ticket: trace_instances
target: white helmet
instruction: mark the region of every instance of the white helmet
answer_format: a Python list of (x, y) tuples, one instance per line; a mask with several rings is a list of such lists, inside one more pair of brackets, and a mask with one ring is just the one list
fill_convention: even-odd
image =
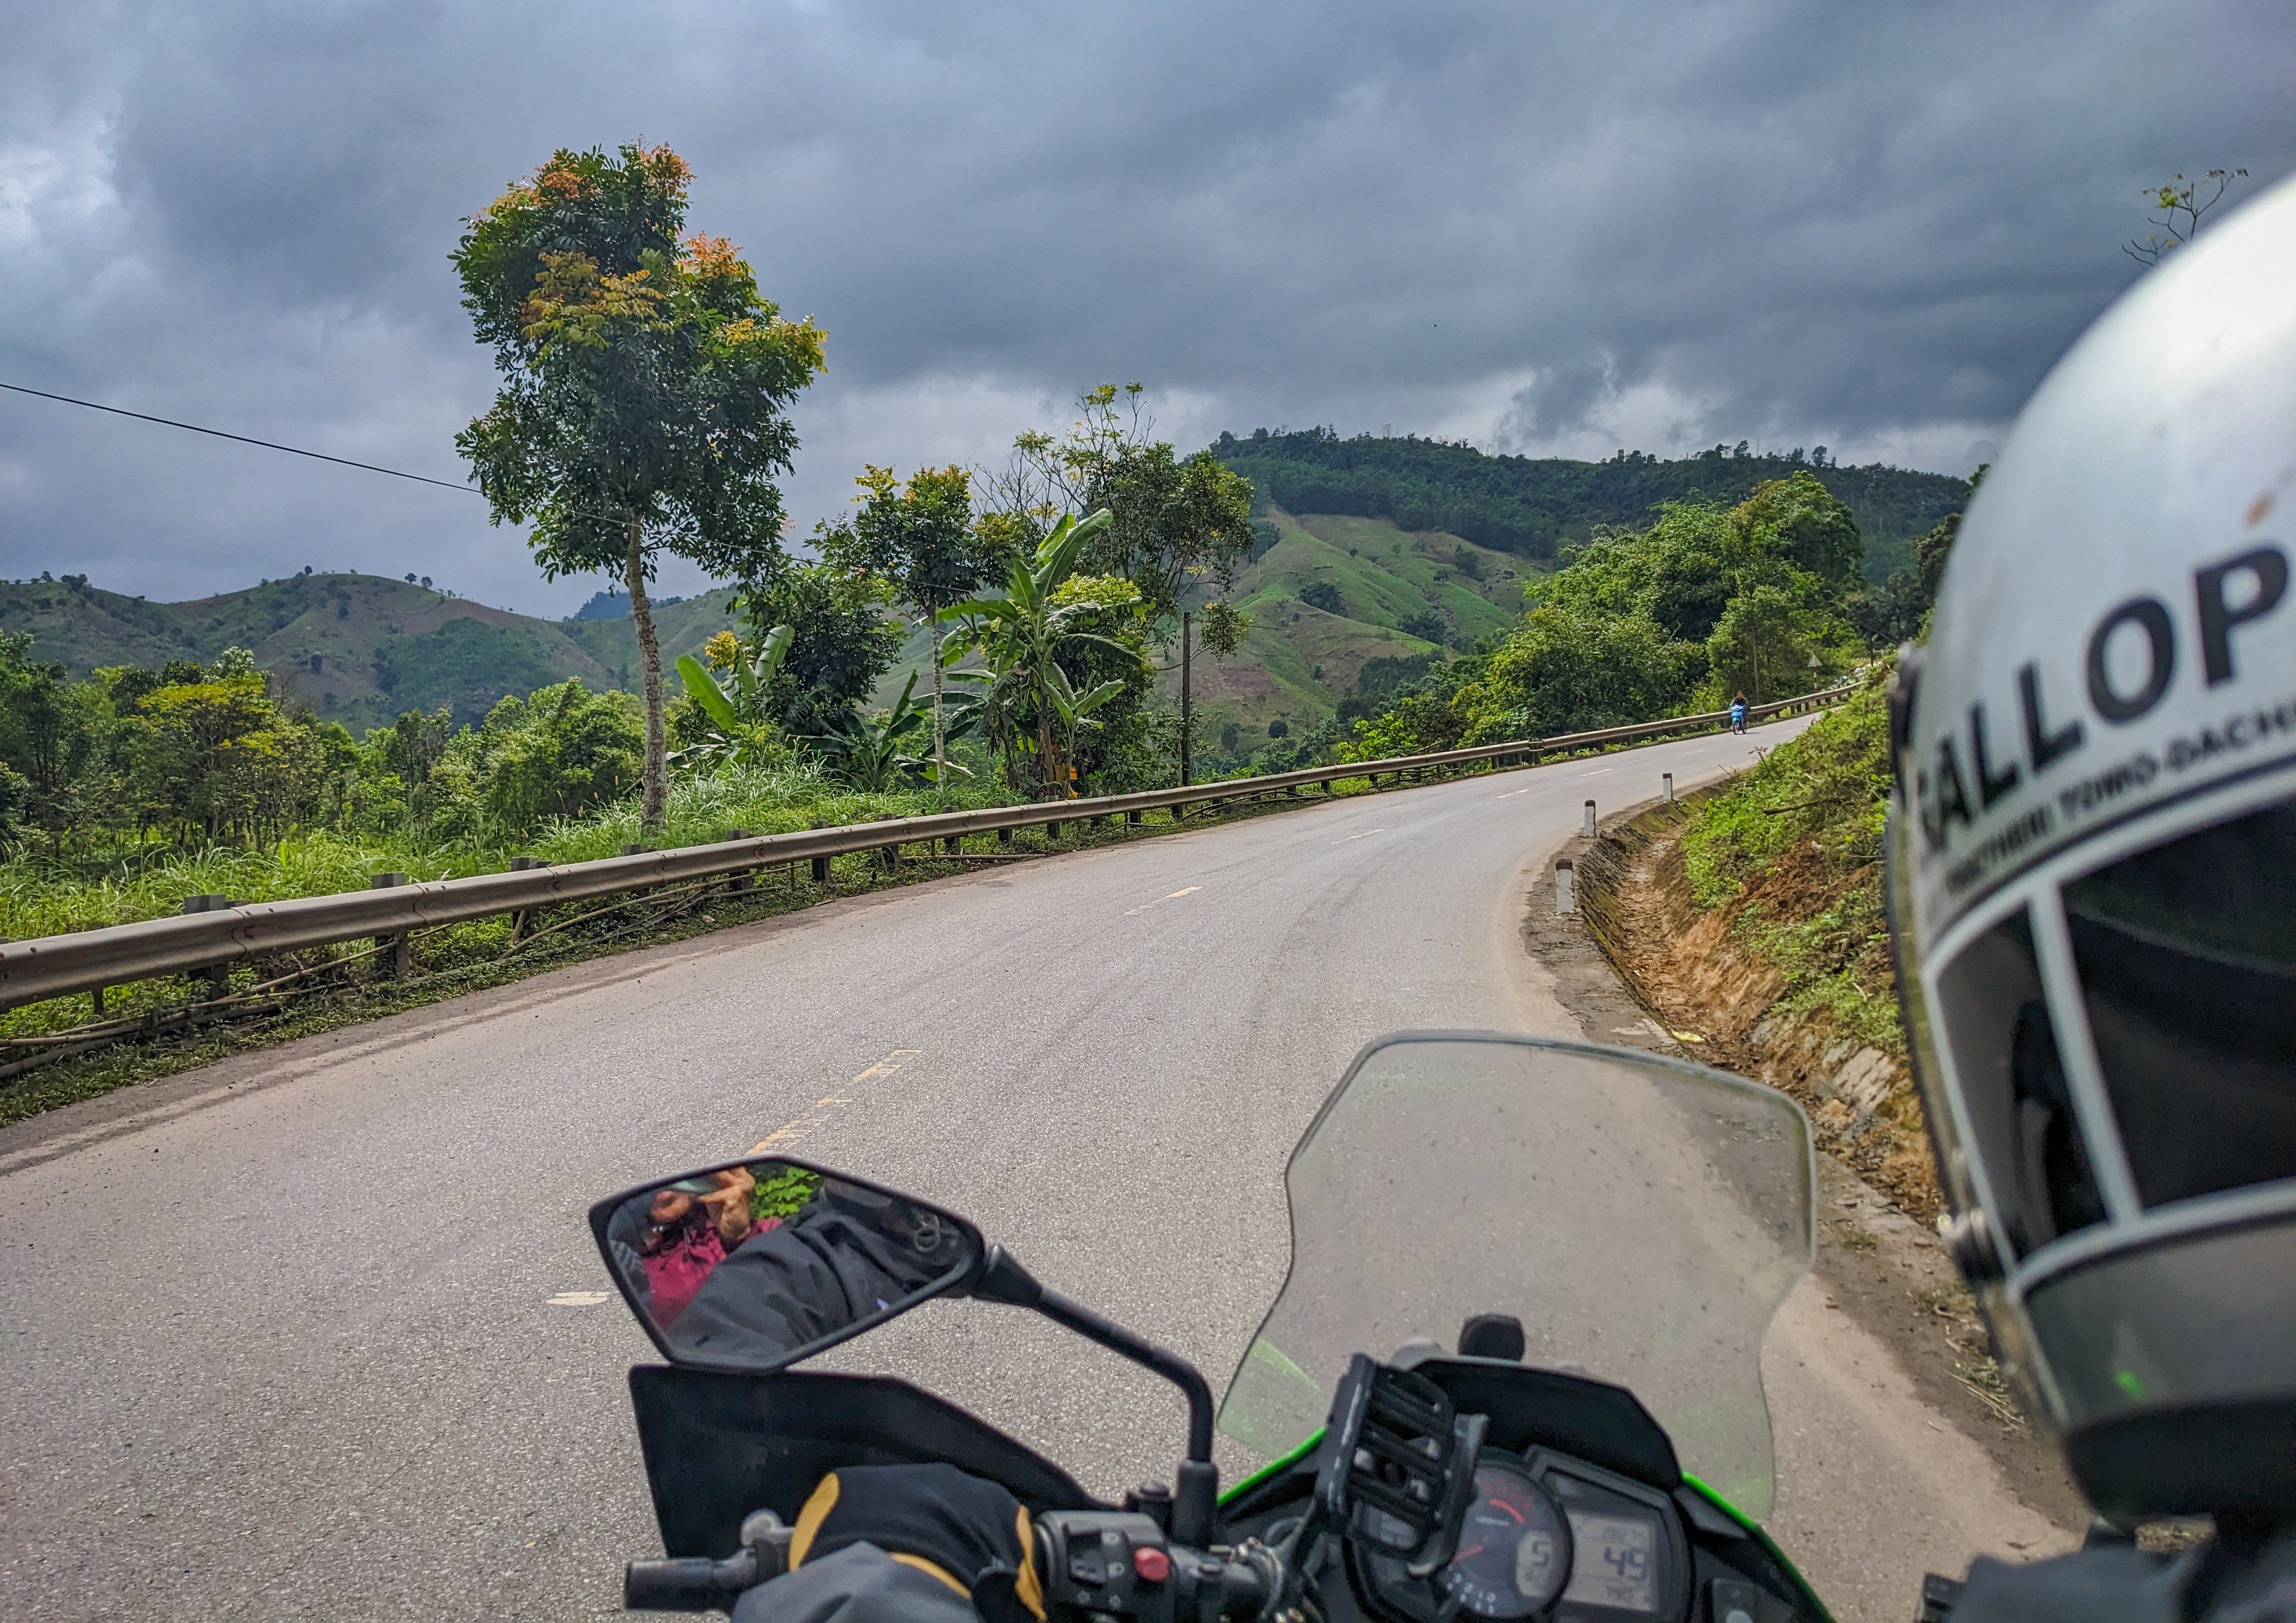
[(2280, 185), (2141, 281), (2081, 338), (2031, 399), (1971, 505), (1945, 573), (1928, 645), (1904, 656), (1893, 707), (1898, 791), (1890, 841), (1892, 933), (1913, 1058), (1952, 1216), (1944, 1225), (2028, 1410), (2053, 1428), (2091, 1502), (2111, 1515), (2296, 1513), (2296, 181)]

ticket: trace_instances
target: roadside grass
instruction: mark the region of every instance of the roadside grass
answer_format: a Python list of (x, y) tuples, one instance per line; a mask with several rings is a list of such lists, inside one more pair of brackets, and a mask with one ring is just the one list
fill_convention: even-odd
[[(615, 803), (587, 816), (554, 823), (529, 835), (491, 830), (464, 840), (431, 842), (410, 833), (361, 839), (325, 831), (303, 833), (257, 848), (120, 857), (98, 865), (56, 862), (34, 855), (0, 864), (0, 938), (18, 939), (119, 924), (176, 914), (187, 896), (223, 893), (237, 902), (269, 901), (365, 889), (377, 873), (403, 873), (416, 880), (436, 880), (504, 871), (514, 855), (529, 855), (558, 864), (613, 856), (640, 840), (640, 809), (634, 800)], [(652, 845), (705, 844), (734, 827), (764, 834), (1006, 803), (1009, 797), (968, 785), (945, 796), (929, 792), (859, 793), (841, 789), (803, 764), (727, 771), (712, 779), (677, 779), (671, 787), (667, 834)], [(12, 1034), (0, 1016), (0, 1036)]]
[(1694, 900), (1701, 910), (1735, 909), (1732, 928), (1751, 953), (1780, 971), (1785, 982), (1778, 1006), (1789, 1014), (1822, 1015), (1843, 1037), (1898, 1055), (1906, 1052), (1887, 946), (1880, 861), (1890, 778), (1885, 664), (1845, 703), (1818, 718), (1707, 802), (1683, 836), (1683, 855)]

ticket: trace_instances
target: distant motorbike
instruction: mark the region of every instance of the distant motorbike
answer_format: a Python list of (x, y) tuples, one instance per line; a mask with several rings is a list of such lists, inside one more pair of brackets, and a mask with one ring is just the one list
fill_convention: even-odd
[[(1808, 1122), (1791, 1100), (1741, 1079), (1642, 1053), (1472, 1033), (1382, 1038), (1361, 1053), (1296, 1146), (1286, 1174), (1294, 1249), (1288, 1279), (1218, 1406), (1195, 1367), (1043, 1285), (964, 1217), (906, 1195), (786, 1157), (756, 1158), (669, 1178), (599, 1202), (590, 1222), (617, 1284), (668, 1364), (630, 1370), (636, 1423), (668, 1560), (629, 1563), (625, 1604), (663, 1611), (724, 1608), (786, 1570), (799, 1511), (825, 1472), (862, 1465), (939, 1461), (1001, 1485), (1028, 1509), (1047, 1618), (1142, 1623), (1775, 1623), (1829, 1614), (1756, 1521), (1772, 1505), (1771, 1436), (1758, 1363), (1765, 1329), (1813, 1255), (1815, 1171)], [(1188, 1439), (1171, 1480), (1103, 1504), (1054, 1463), (955, 1406), (898, 1380), (787, 1367), (943, 1295), (1028, 1307), (1174, 1382), (1188, 1399)], [(1259, 1467), (1222, 1493), (1213, 1455), (1215, 1427)]]

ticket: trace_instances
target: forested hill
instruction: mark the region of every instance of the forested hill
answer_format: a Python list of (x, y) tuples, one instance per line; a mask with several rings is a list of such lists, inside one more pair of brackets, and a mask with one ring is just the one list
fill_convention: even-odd
[(1876, 583), (1910, 561), (1909, 541), (1966, 503), (1966, 480), (1877, 464), (1841, 467), (1816, 454), (1758, 455), (1721, 447), (1675, 461), (1628, 451), (1601, 463), (1488, 455), (1469, 445), (1414, 437), (1343, 439), (1326, 428), (1295, 432), (1223, 433), (1210, 448), (1226, 464), (1252, 481), (1257, 496), (1293, 512), (1348, 514), (1390, 520), (1406, 531), (1444, 531), (1491, 548), (1536, 559), (1553, 559), (1563, 545), (1587, 539), (1597, 524), (1645, 527), (1660, 502), (1701, 498), (1732, 506), (1765, 481), (1810, 470), (1851, 510), (1867, 543), (1866, 576)]
[[(347, 572), (291, 576), (247, 589), (182, 603), (154, 602), (103, 590), (82, 576), (0, 582), (0, 634), (30, 634), (32, 660), (62, 664), (73, 680), (103, 666), (136, 665), (158, 669), (174, 660), (209, 664), (230, 646), (243, 647), (297, 699), (357, 734), (409, 709), (451, 709), (458, 724), (476, 721), (499, 699), (576, 676), (594, 689), (638, 690), (636, 641), (628, 618), (547, 620), (496, 609), (409, 582)], [(727, 589), (666, 602), (655, 617), (666, 665), (728, 625)]]

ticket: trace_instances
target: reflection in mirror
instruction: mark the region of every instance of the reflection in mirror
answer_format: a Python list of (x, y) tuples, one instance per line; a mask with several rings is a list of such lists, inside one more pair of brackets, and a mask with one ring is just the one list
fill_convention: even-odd
[(750, 1371), (778, 1369), (964, 1281), (984, 1254), (980, 1235), (962, 1219), (901, 1195), (776, 1159), (764, 1159), (643, 1188), (612, 1205), (604, 1216), (601, 1237), (634, 1305), (673, 1359)]

